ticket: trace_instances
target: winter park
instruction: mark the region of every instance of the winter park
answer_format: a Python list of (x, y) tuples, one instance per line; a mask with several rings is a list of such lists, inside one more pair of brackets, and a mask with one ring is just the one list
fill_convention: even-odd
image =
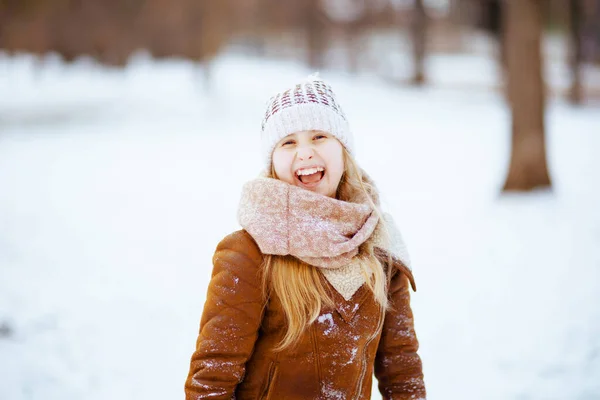
[[(258, 177), (265, 165), (261, 155), (261, 123), (269, 97), (316, 72), (333, 87), (353, 133), (354, 158), (373, 180), (379, 192), (381, 209), (393, 216), (406, 245), (417, 290), (409, 292), (427, 399), (494, 400), (600, 400), (600, 87), (600, 2), (579, 0), (434, 0), (245, 1), (137, 0), (126, 4), (115, 0), (0, 2), (0, 400), (200, 399), (184, 392), (210, 282), (218, 243), (241, 228), (237, 213), (244, 184)], [(270, 366), (259, 397), (278, 400), (277, 387), (300, 385), (281, 378), (285, 371)], [(353, 363), (372, 373), (365, 360), (368, 343), (352, 349), (350, 361), (334, 360), (332, 365)], [(365, 399), (334, 388), (322, 378), (320, 399)], [(343, 328), (331, 313), (321, 313), (313, 324), (324, 326), (324, 336)], [(371, 399), (417, 399), (423, 395), (382, 395), (373, 375)], [(363, 387), (348, 373), (348, 387)], [(229, 393), (209, 398), (232, 398)]]

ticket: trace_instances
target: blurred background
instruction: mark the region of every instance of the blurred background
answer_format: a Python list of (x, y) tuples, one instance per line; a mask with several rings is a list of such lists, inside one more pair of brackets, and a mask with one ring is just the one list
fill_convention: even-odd
[[(261, 172), (259, 136), (264, 103), (273, 94), (316, 71), (333, 86), (355, 132), (358, 163), (374, 178), (382, 193), (383, 207), (395, 216), (411, 253), (418, 291), (411, 296), (429, 399), (600, 399), (600, 143), (600, 0), (103, 0), (0, 0), (0, 399), (181, 399), (218, 241), (234, 230), (241, 185)], [(373, 399), (382, 398), (373, 387)]]

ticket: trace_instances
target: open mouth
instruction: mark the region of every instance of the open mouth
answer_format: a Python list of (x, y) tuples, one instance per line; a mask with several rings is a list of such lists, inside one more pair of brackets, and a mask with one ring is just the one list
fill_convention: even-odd
[(302, 168), (296, 171), (295, 174), (296, 178), (304, 185), (309, 187), (317, 185), (323, 178), (325, 174), (325, 169), (322, 167), (312, 167), (308, 168)]

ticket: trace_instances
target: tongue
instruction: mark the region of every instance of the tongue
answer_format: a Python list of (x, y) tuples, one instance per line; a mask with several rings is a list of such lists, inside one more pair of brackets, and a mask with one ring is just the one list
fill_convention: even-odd
[(316, 173), (309, 175), (304, 175), (300, 177), (301, 181), (306, 184), (309, 183), (314, 183), (319, 181), (322, 177), (323, 172), (316, 172)]

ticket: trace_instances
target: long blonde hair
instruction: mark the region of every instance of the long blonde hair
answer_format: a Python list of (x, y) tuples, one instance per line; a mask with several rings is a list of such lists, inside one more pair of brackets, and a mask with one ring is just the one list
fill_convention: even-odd
[[(265, 299), (274, 294), (279, 298), (287, 321), (287, 332), (275, 350), (280, 351), (295, 344), (304, 330), (317, 319), (320, 313), (322, 306), (333, 307), (334, 303), (323, 283), (319, 269), (303, 262), (292, 256), (265, 255), (263, 267), (262, 284)], [(343, 151), (344, 161), (344, 170), (336, 194), (337, 199), (347, 201), (366, 198), (380, 218), (378, 228), (386, 238), (386, 232), (381, 213), (377, 205), (379, 201), (377, 190), (371, 180), (358, 166), (354, 159), (344, 147)], [(387, 289), (390, 274), (389, 267), (387, 276), (381, 263), (375, 255), (373, 243), (369, 240), (360, 246), (356, 259), (360, 266), (368, 287), (383, 310), (388, 308)], [(268, 177), (278, 179), (272, 166)]]

